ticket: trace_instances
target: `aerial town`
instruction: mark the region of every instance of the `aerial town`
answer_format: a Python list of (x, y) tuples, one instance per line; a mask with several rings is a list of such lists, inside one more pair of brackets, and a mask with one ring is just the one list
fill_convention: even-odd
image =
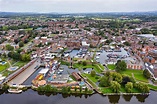
[(20, 93), (24, 90), (31, 88), (36, 91), (45, 93), (50, 92), (54, 93), (83, 94), (89, 94), (98, 93), (104, 95), (114, 95), (116, 94), (121, 95), (130, 94), (134, 95), (143, 94), (149, 95), (150, 90), (157, 90), (157, 22), (152, 22), (154, 19), (128, 16), (108, 17), (89, 17), (82, 15), (76, 15), (72, 16), (66, 15), (61, 15), (54, 17), (41, 15), (39, 16), (23, 16), (1, 17), (0, 20), (0, 82), (1, 90), (6, 90), (10, 93)]

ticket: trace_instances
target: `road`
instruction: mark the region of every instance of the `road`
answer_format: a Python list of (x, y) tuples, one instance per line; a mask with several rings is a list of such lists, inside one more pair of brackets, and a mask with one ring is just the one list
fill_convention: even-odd
[(31, 75), (36, 71), (36, 68), (34, 68), (38, 65), (40, 65), (40, 63), (39, 59), (34, 62), (34, 63), (21, 73), (12, 80), (9, 82), (8, 81), (8, 85), (17, 84), (17, 85), (21, 84)]

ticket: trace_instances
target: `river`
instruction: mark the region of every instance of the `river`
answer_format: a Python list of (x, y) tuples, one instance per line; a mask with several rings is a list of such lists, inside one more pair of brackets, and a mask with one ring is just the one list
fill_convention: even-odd
[(103, 96), (98, 94), (88, 95), (66, 95), (58, 94), (54, 95), (50, 94), (43, 95), (30, 89), (26, 91), (21, 93), (22, 94), (14, 94), (4, 93), (0, 95), (0, 104), (116, 104), (114, 103), (123, 104), (157, 104), (157, 92), (151, 91), (149, 92), (152, 93), (148, 96), (113, 96)]

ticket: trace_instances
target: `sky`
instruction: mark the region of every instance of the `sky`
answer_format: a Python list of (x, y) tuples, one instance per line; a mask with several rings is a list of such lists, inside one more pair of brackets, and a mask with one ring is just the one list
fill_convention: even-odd
[(131, 12), (150, 11), (157, 11), (157, 0), (0, 0), (0, 11), (7, 12), (29, 12), (48, 13), (54, 12), (58, 13), (84, 13), (106, 12)]

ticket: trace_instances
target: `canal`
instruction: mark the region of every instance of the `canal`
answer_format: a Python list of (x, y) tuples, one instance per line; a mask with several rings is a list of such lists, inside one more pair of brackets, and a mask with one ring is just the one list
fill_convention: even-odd
[(11, 94), (5, 93), (0, 95), (0, 104), (116, 104), (114, 103), (123, 104), (157, 104), (157, 98), (156, 100), (157, 94), (157, 92), (151, 91), (149, 96), (144, 96), (140, 95), (136, 96), (103, 96), (98, 94), (88, 95), (70, 95), (54, 94), (56, 95), (50, 94), (46, 94), (44, 95), (34, 91), (30, 89), (29, 90), (20, 94)]

